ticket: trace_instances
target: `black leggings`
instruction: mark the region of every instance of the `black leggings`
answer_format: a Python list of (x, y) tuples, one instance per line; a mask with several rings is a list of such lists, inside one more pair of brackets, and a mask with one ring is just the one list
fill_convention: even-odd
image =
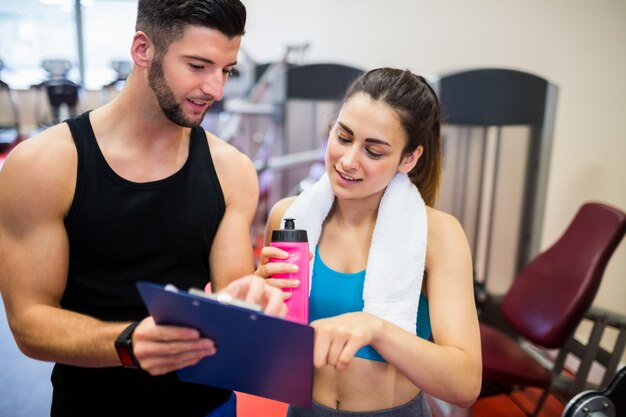
[(414, 399), (405, 404), (392, 408), (374, 411), (357, 412), (336, 410), (324, 406), (313, 401), (312, 409), (292, 406), (289, 406), (286, 417), (378, 417), (431, 417), (431, 412), (428, 404), (421, 391)]

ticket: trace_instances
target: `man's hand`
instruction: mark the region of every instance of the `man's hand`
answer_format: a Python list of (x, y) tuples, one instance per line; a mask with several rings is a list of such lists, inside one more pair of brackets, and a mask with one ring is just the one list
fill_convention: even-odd
[(215, 354), (216, 349), (212, 340), (200, 337), (200, 333), (194, 329), (175, 326), (157, 325), (151, 316), (141, 322), (132, 335), (133, 345), (133, 352), (139, 363), (140, 367), (152, 375), (160, 375), (195, 364), (205, 357)]

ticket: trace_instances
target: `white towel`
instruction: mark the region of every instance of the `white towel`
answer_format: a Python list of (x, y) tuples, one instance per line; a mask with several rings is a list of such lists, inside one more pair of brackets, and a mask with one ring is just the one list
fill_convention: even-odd
[[(367, 262), (363, 294), (364, 311), (389, 321), (411, 333), (416, 335), (416, 319), (425, 263), (427, 232), (426, 206), (417, 188), (410, 180), (406, 174), (397, 173), (385, 191), (380, 203)], [(300, 194), (286, 212), (283, 218), (295, 218), (296, 228), (307, 230), (310, 247), (314, 249), (320, 237), (322, 225), (330, 210), (335, 199), (327, 174), (323, 174), (319, 181)], [(313, 261), (309, 272), (313, 273)]]

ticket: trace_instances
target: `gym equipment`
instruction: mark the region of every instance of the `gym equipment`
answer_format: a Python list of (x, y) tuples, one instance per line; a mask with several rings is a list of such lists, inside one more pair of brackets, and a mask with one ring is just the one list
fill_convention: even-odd
[(0, 115), (2, 115), (0, 119), (0, 153), (11, 147), (11, 145), (19, 139), (20, 135), (20, 129), (18, 103), (17, 95), (6, 82), (1, 79), (1, 73), (4, 68), (4, 63), (0, 58)]
[(45, 128), (59, 123), (64, 119), (63, 110), (67, 109), (67, 116), (72, 117), (77, 115), (77, 107), (79, 100), (79, 92), (81, 86), (67, 78), (67, 75), (73, 66), (69, 60), (59, 59), (51, 59), (42, 61), (42, 67), (47, 71), (49, 78), (39, 84), (34, 86), (39, 92), (45, 91), (50, 109), (50, 115), (42, 115), (40, 94), (37, 94), (37, 103), (35, 106), (36, 120), (40, 128)]
[(562, 417), (617, 417), (625, 415), (626, 411), (626, 367), (623, 367), (615, 376), (606, 389), (600, 391), (592, 390), (588, 390), (580, 393), (571, 399), (565, 407)]
[[(562, 349), (584, 317), (594, 298), (601, 282), (606, 265), (626, 232), (626, 214), (620, 209), (596, 202), (589, 202), (582, 205), (563, 234), (553, 245), (529, 262), (518, 275), (499, 305), (503, 318), (517, 337), (545, 349)], [(552, 369), (548, 369), (526, 351), (519, 340), (509, 337), (504, 331), (482, 321), (480, 325), (483, 363), (483, 385), (482, 396), (513, 392), (523, 387), (536, 387), (544, 390), (531, 415), (537, 415), (554, 383), (563, 371), (564, 358), (557, 359)], [(511, 395), (510, 398), (526, 411)]]

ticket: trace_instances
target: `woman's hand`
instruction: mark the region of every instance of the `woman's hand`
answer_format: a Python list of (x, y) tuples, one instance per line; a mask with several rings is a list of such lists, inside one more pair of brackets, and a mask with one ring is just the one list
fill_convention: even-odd
[[(288, 259), (289, 253), (276, 247), (268, 246), (262, 248), (259, 258), (259, 263), (257, 268), (255, 274), (263, 278), (265, 278), (267, 283), (281, 289), (297, 288), (300, 284), (299, 280), (293, 279), (271, 278), (273, 275), (288, 274), (292, 274), (298, 272), (298, 266), (287, 262), (270, 262), (271, 259)], [(291, 292), (287, 292), (287, 297), (291, 296)]]
[(346, 369), (357, 351), (362, 347), (370, 344), (381, 335), (384, 325), (384, 321), (376, 316), (363, 312), (353, 312), (314, 321), (310, 325), (315, 329), (314, 362), (315, 367), (320, 368), (327, 365), (332, 366), (338, 371), (342, 371)]

